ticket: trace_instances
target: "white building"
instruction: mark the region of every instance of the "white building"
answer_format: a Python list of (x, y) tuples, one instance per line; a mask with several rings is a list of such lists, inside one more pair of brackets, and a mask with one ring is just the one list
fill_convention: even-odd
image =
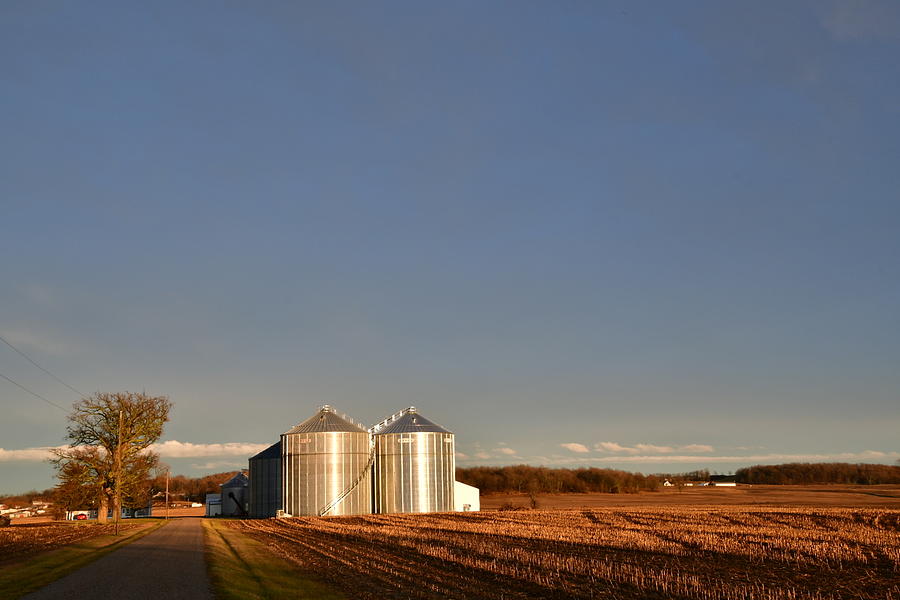
[(455, 480), (454, 485), (454, 510), (458, 512), (480, 511), (480, 489)]

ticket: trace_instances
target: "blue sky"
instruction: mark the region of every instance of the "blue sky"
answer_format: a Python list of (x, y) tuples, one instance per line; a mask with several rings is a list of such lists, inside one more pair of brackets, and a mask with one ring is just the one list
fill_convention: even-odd
[[(900, 458), (900, 173), (900, 6), (893, 2), (686, 3), (365, 2), (172, 3), (11, 1), (0, 5), (0, 335), (82, 392), (140, 390), (169, 395), (176, 404), (161, 453), (177, 473), (194, 474), (231, 469), (326, 402), (368, 424), (409, 405), (457, 433), (459, 464), (599, 465), (638, 471), (732, 470), (743, 465), (800, 460), (838, 460), (893, 463)], [(0, 379), (0, 494), (53, 484), (41, 448), (63, 444), (65, 413)], [(0, 345), (0, 372), (65, 408), (78, 398), (7, 347)]]

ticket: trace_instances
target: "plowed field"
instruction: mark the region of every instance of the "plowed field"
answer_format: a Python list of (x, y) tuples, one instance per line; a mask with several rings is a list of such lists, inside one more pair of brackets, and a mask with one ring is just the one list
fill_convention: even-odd
[(900, 600), (900, 511), (877, 509), (831, 509), (723, 507), (719, 508), (659, 508), (493, 512), (234, 521), (229, 524), (265, 542), (274, 552), (323, 577), (353, 598), (508, 598), (562, 598), (797, 599), (861, 599)]
[[(35, 553), (41, 552), (102, 535), (108, 535), (114, 532), (114, 524), (103, 525), (91, 523), (54, 522), (40, 522), (0, 528), (0, 564), (19, 559)], [(120, 531), (126, 531), (138, 525), (132, 524), (120, 524)]]

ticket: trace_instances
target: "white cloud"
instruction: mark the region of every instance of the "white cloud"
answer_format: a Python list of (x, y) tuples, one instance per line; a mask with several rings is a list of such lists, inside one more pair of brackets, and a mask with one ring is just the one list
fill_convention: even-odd
[(153, 444), (150, 448), (162, 457), (171, 458), (182, 458), (228, 456), (244, 456), (248, 457), (258, 453), (270, 446), (272, 444), (262, 444), (231, 442), (227, 443), (196, 444), (188, 442), (180, 442), (173, 439), (162, 443)]
[(200, 464), (191, 464), (192, 468), (200, 470), (237, 469), (246, 468), (246, 463), (223, 461), (211, 461)]
[(711, 452), (715, 449), (711, 446), (702, 444), (690, 444), (677, 447), (640, 443), (631, 446), (627, 446), (614, 442), (600, 442), (594, 445), (594, 449), (598, 451), (612, 453), (623, 453), (632, 455), (647, 454), (669, 454), (675, 452)]
[(507, 447), (499, 447), (495, 449), (495, 451), (505, 455), (516, 455), (517, 453), (514, 449)]
[(475, 454), (475, 458), (484, 460), (489, 459), (491, 458), (491, 454), (487, 452), (481, 451), (480, 451)]
[(595, 450), (607, 452), (617, 452), (636, 453), (638, 452), (635, 448), (626, 447), (614, 442), (600, 442), (594, 445)]
[(667, 446), (661, 446), (649, 444), (644, 444), (640, 443), (635, 446), (634, 450), (638, 452), (651, 453), (670, 453), (674, 451), (674, 448)]
[(866, 451), (829, 454), (786, 454), (774, 453), (768, 454), (704, 456), (667, 454), (590, 457), (554, 457), (547, 463), (559, 465), (592, 463), (597, 464), (621, 464), (625, 463), (634, 464), (644, 463), (651, 464), (706, 463), (767, 464), (773, 464), (791, 462), (851, 462), (872, 460), (882, 462), (894, 461), (900, 458), (900, 452), (886, 452), (871, 450)]
[(578, 453), (586, 453), (590, 452), (589, 448), (582, 444), (578, 443), (561, 443), (560, 446), (573, 452)]
[(16, 450), (7, 450), (0, 447), (0, 462), (15, 462), (38, 461), (42, 461), (51, 457), (50, 451), (54, 447), (36, 447)]
[[(235, 443), (222, 443), (198, 444), (171, 440), (153, 445), (150, 448), (164, 458), (190, 458), (232, 456), (249, 457), (267, 448), (271, 444)], [(0, 448), (0, 462), (11, 462), (42, 461), (51, 457), (50, 451), (55, 447), (35, 447), (30, 448), (11, 450)], [(68, 446), (59, 446), (63, 448)]]
[(678, 450), (684, 452), (693, 452), (702, 453), (713, 452), (714, 450), (713, 446), (701, 444), (690, 444), (679, 447)]
[(456, 452), (455, 455), (456, 459), (461, 460), (466, 460), (470, 457), (466, 454), (461, 452)]

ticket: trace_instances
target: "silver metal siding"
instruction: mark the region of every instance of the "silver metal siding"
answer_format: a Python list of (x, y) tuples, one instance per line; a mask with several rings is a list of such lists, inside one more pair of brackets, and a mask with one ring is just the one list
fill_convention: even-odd
[[(363, 432), (336, 431), (287, 434), (282, 434), (283, 470), (283, 511), (295, 516), (315, 515), (356, 481), (369, 463), (369, 433)], [(331, 510), (328, 515), (371, 514), (371, 475), (367, 472), (355, 489)]]
[(249, 490), (250, 494), (250, 517), (274, 517), (282, 505), (281, 482), (282, 473), (280, 456), (275, 458), (263, 458), (259, 459), (251, 458), (249, 462), (250, 484)]
[(405, 433), (375, 435), (375, 512), (380, 513), (451, 512), (454, 508), (455, 454), (455, 439), (453, 434), (441, 432), (411, 432)]

